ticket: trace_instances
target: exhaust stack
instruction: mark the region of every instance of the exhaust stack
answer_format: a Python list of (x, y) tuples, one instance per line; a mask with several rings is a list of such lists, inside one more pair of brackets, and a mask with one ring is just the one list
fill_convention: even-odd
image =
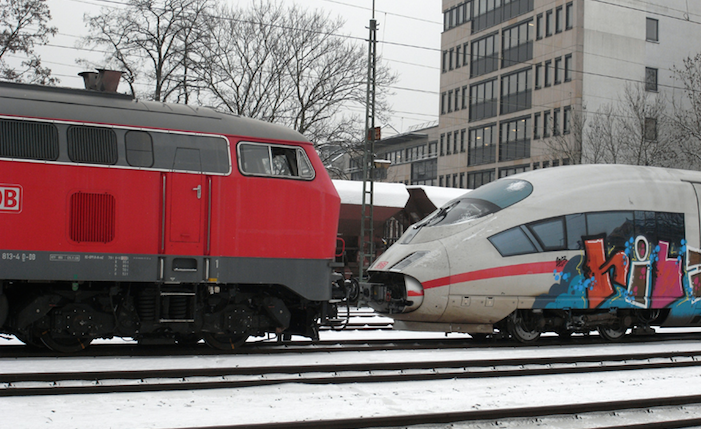
[(85, 89), (103, 92), (107, 92), (116, 93), (123, 72), (113, 70), (97, 69), (97, 72), (82, 72), (78, 74), (84, 79)]

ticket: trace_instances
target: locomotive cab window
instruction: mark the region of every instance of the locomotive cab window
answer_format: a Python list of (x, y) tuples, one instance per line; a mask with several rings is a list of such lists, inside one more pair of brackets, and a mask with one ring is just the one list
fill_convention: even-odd
[(309, 180), (313, 179), (315, 174), (310, 161), (306, 154), (302, 148), (277, 145), (272, 145), (252, 143), (240, 143), (238, 147), (239, 167), (242, 174), (246, 175), (276, 177), (295, 178)]

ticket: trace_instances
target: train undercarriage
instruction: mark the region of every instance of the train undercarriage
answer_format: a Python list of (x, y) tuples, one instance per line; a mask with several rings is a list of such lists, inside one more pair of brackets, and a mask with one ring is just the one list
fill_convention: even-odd
[(96, 338), (129, 337), (146, 344), (196, 344), (201, 338), (211, 347), (221, 350), (237, 350), (250, 336), (262, 336), (272, 333), (287, 337), (297, 335), (318, 339), (319, 319), (327, 320), (335, 318), (335, 306), (331, 303), (309, 301), (278, 285), (240, 285), (164, 284), (85, 282), (36, 283), (5, 281), (0, 292), (0, 332), (12, 334), (28, 345), (46, 347), (59, 352), (70, 353), (84, 349)]
[(617, 341), (623, 338), (629, 329), (633, 329), (636, 333), (650, 333), (654, 331), (651, 325), (660, 325), (666, 318), (669, 310), (651, 309), (620, 309), (613, 308), (598, 310), (545, 310), (541, 309), (523, 310), (517, 310), (494, 326), (500, 331), (507, 333), (516, 340), (523, 343), (535, 342), (543, 332), (555, 332), (561, 337), (568, 337), (575, 333), (582, 333), (587, 334), (593, 331), (598, 331), (599, 335), (610, 341)]

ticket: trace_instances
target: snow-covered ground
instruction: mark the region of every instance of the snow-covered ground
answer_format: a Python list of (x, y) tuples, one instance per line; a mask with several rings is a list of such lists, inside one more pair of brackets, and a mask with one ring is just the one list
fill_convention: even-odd
[[(0, 398), (0, 425), (4, 428), (122, 428), (126, 427), (167, 428), (262, 423), (415, 413), (448, 412), (642, 398), (701, 394), (701, 368), (692, 367), (678, 370), (665, 369), (586, 374), (476, 379), (461, 379), (374, 384), (322, 385), (287, 384), (274, 386), (194, 391)], [(572, 346), (473, 348), (465, 349), (400, 351), (292, 353), (265, 355), (241, 355), (150, 357), (78, 357), (18, 359), (0, 358), (0, 368), (3, 372), (64, 371), (230, 366), (254, 366), (278, 364), (294, 364), (402, 361), (501, 359), (508, 357), (551, 356), (577, 356), (586, 354), (701, 350), (701, 343), (691, 340), (653, 344), (619, 344)], [(347, 332), (322, 332), (322, 339), (367, 337), (406, 338), (443, 337), (438, 334), (351, 331)], [(698, 409), (688, 408), (686, 412), (701, 413)]]

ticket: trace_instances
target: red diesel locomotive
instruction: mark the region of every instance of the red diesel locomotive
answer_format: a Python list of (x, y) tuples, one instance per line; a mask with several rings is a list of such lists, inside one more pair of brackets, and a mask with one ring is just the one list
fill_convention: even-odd
[(318, 337), (318, 320), (335, 315), (332, 299), (332, 275), (340, 199), (311, 143), (296, 132), (280, 126), (197, 107), (142, 101), (121, 94), (0, 82), (0, 332), (15, 335), (25, 343), (67, 352), (83, 349), (94, 338), (131, 337), (143, 342), (205, 342), (218, 349), (236, 348), (249, 337), (273, 332)]

